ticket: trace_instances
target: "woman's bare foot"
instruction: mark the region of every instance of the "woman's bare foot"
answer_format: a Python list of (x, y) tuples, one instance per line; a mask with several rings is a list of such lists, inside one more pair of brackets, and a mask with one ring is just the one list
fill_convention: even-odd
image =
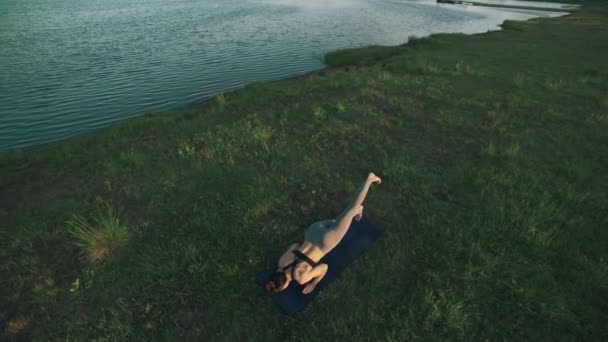
[(371, 184), (376, 183), (381, 184), (381, 178), (377, 176), (372, 172), (370, 172), (367, 179)]

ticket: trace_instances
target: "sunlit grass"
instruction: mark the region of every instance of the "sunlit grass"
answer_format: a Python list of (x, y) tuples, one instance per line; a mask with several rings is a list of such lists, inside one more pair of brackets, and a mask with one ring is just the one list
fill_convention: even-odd
[(506, 148), (505, 153), (506, 155), (510, 157), (514, 157), (518, 155), (520, 152), (520, 150), (521, 148), (519, 143), (514, 143)]
[(483, 152), (489, 156), (495, 156), (498, 154), (498, 150), (496, 145), (492, 142), (490, 142), (483, 150)]
[(313, 117), (317, 120), (323, 120), (325, 117), (325, 112), (321, 106), (315, 106), (313, 109)]
[(519, 72), (515, 74), (515, 75), (513, 78), (513, 83), (514, 83), (516, 87), (521, 88), (523, 87), (525, 83), (526, 77), (524, 73)]
[(587, 117), (585, 121), (591, 124), (593, 124), (608, 125), (608, 113), (604, 114), (600, 114), (594, 113)]
[(559, 90), (564, 87), (564, 81), (560, 79), (554, 80), (556, 79), (546, 79), (544, 83), (545, 87), (546, 87), (551, 90), (555, 91)]
[(441, 71), (440, 67), (430, 62), (426, 62), (421, 65), (421, 69), (424, 70), (422, 71), (428, 74), (439, 74)]

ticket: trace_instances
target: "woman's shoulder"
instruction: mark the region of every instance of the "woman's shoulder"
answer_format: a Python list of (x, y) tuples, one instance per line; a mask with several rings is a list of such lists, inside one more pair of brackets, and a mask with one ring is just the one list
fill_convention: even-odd
[(301, 244), (297, 242), (293, 242), (288, 248), (281, 256), (279, 260), (278, 265), (279, 267), (283, 267), (293, 261), (295, 257), (293, 251), (297, 249), (300, 245)]

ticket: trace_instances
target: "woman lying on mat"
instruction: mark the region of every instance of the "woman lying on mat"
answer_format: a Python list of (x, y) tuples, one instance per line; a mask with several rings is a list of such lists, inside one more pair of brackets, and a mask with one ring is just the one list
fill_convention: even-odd
[(305, 233), (305, 240), (301, 243), (293, 243), (279, 259), (277, 271), (271, 274), (265, 285), (266, 293), (279, 292), (287, 288), (292, 280), (302, 285), (306, 284), (302, 292), (304, 294), (311, 293), (325, 275), (328, 269), (328, 264), (318, 264), (319, 260), (337, 246), (348, 230), (353, 219), (358, 220), (363, 216), (363, 202), (371, 185), (375, 183), (381, 184), (381, 179), (373, 173), (369, 173), (368, 177), (360, 186), (357, 192), (347, 208), (336, 219), (317, 222), (311, 225)]

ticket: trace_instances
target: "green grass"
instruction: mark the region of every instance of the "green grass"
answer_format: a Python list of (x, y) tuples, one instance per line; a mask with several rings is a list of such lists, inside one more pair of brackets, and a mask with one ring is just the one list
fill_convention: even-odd
[[(303, 80), (257, 83), (215, 99), (215, 104), (198, 113), (152, 114), (128, 121), (114, 128), (26, 151), (1, 154), (0, 158), (0, 339), (75, 340), (100, 339), (114, 340), (305, 341), (340, 340), (388, 341), (423, 340), (607, 340), (608, 331), (608, 95), (608, 6), (598, 1), (567, 17), (505, 23), (502, 31), (478, 35), (440, 34), (401, 46), (338, 51), (326, 57), (332, 65), (359, 65), (350, 72), (325, 73)], [(284, 317), (254, 283), (255, 272), (273, 264), (292, 240), (301, 239), (309, 223), (338, 215), (359, 182), (371, 170), (383, 177), (383, 184), (372, 189), (365, 205), (367, 214), (385, 227), (385, 234), (295, 319)], [(95, 218), (97, 207), (108, 204), (120, 210), (120, 225), (128, 228), (129, 237), (112, 257), (94, 265), (82, 257), (69, 224), (73, 217)]]

